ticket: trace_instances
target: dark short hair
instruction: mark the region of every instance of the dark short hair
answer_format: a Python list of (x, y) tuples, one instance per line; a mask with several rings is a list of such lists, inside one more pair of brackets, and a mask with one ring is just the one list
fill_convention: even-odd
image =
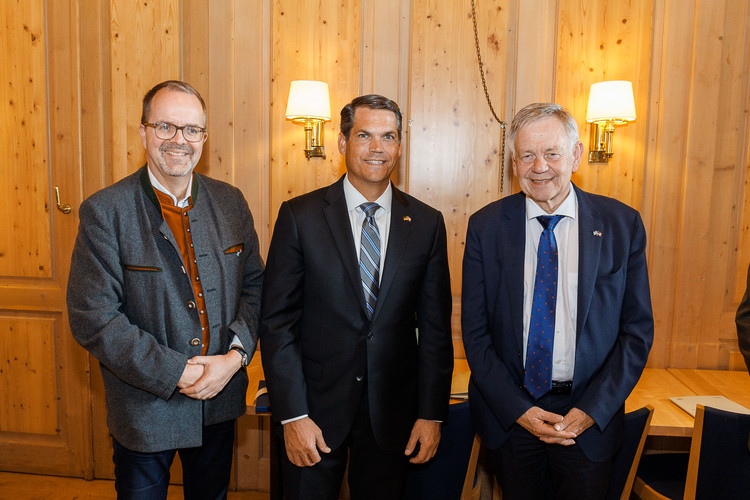
[(148, 122), (152, 103), (155, 96), (160, 90), (165, 89), (182, 92), (192, 95), (197, 97), (202, 107), (204, 124), (206, 123), (206, 106), (204, 100), (196, 89), (187, 83), (179, 80), (167, 80), (158, 84), (149, 90), (145, 95), (143, 99), (141, 121), (142, 124)]
[(366, 107), (372, 109), (382, 109), (392, 111), (396, 117), (399, 142), (401, 141), (402, 131), (402, 115), (396, 102), (381, 95), (371, 94), (357, 97), (341, 109), (340, 131), (348, 139), (351, 131), (354, 125), (354, 118), (355, 112), (358, 107)]
[(508, 139), (509, 148), (512, 156), (515, 157), (515, 139), (517, 134), (522, 128), (540, 120), (548, 118), (556, 118), (563, 126), (569, 139), (571, 151), (579, 140), (579, 134), (577, 124), (571, 113), (558, 104), (550, 103), (534, 103), (526, 106), (517, 112), (511, 123)]

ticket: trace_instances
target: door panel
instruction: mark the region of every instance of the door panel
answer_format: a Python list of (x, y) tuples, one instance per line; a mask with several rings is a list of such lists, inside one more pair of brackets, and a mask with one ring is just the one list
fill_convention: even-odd
[(0, 333), (0, 470), (92, 477), (88, 357), (70, 336), (65, 303), (65, 291), (71, 251), (76, 229), (75, 208), (69, 215), (57, 210), (53, 187), (59, 186), (62, 201), (77, 207), (80, 201), (79, 132), (77, 49), (78, 29), (76, 1), (23, 0), (0, 3), (0, 143)]

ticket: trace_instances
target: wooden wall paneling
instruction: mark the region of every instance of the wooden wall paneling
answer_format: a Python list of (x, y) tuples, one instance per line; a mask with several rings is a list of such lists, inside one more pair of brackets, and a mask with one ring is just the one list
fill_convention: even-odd
[[(459, 309), (461, 286), (461, 266), (468, 217), (475, 211), (499, 197), (501, 127), (493, 118), (486, 102), (477, 65), (470, 4), (443, 0), (415, 0), (413, 4), (410, 106), (410, 118), (408, 192), (443, 212), (448, 235), (448, 247), (454, 305), (454, 344), (457, 357), (463, 357), (463, 348), (460, 340)], [(508, 27), (509, 22), (507, 2), (482, 0), (477, 10), (478, 28), (486, 77), (495, 109), (501, 116), (505, 116)]]
[[(557, 2), (546, 0), (517, 0), (509, 3), (513, 24), (509, 58), (513, 72), (512, 78), (507, 81), (510, 88), (508, 95), (509, 103), (507, 117), (502, 117), (510, 124), (514, 114), (529, 103), (552, 101), (554, 93), (556, 71), (557, 25)], [(481, 4), (485, 0), (476, 0)], [(512, 190), (505, 193), (510, 194)]]
[(261, 247), (261, 254), (265, 257), (270, 236), (269, 218), (270, 138), (271, 83), (269, 77), (271, 70), (271, 1), (251, 2), (235, 0), (235, 36), (236, 54), (234, 88), (235, 125), (234, 129), (235, 167), (233, 183), (244, 192), (253, 215)]
[[(0, 220), (0, 232), (4, 235), (0, 241), (0, 276), (31, 278), (51, 278), (52, 258), (50, 244), (50, 224), (47, 201), (50, 188), (48, 182), (47, 107), (45, 91), (45, 58), (46, 40), (44, 36), (43, 3), (4, 2), (0, 8), (2, 23), (2, 51), (0, 55), (0, 121), (3, 130), (0, 136), (0, 161), (3, 171), (0, 181), (0, 213), (5, 214)], [(35, 220), (39, 224), (27, 224), (27, 220)]]
[[(714, 182), (712, 189), (712, 220), (729, 220), (730, 224), (713, 224), (709, 226), (709, 262), (714, 255), (719, 257), (721, 268), (708, 273), (707, 286), (711, 294), (720, 321), (707, 321), (706, 325), (712, 339), (708, 349), (702, 348), (699, 354), (699, 365), (708, 367), (731, 368), (734, 359), (740, 359), (734, 318), (741, 295), (735, 298), (733, 291), (746, 285), (747, 261), (738, 259), (737, 244), (739, 238), (737, 220), (737, 207), (742, 206), (742, 177), (746, 163), (746, 153), (750, 143), (747, 108), (750, 98), (747, 76), (750, 66), (750, 1), (740, 2), (727, 2), (723, 23), (723, 29), (719, 39), (721, 45), (720, 68), (720, 86), (717, 116), (717, 141)], [(713, 354), (713, 359), (707, 357), (704, 351)], [(744, 23), (736, 21), (744, 18)]]
[[(270, 216), (272, 224), (282, 201), (330, 184), (345, 172), (344, 162), (337, 148), (340, 109), (360, 92), (360, 48), (361, 6), (359, 1), (343, 2), (332, 0), (318, 0), (314, 2), (299, 2), (288, 0), (275, 0), (272, 11), (273, 37), (272, 66), (270, 78), (272, 82), (271, 115), (271, 177)], [(331, 104), (332, 121), (326, 123), (325, 139), (326, 159), (314, 158), (308, 161), (304, 156), (304, 139), (302, 127), (284, 119), (290, 82), (299, 79), (321, 80), (328, 82)]]
[(141, 112), (142, 97), (150, 88), (161, 81), (180, 78), (180, 22), (179, 12), (180, 0), (166, 0), (159, 2), (134, 2), (123, 0), (114, 0), (110, 5), (111, 41), (110, 45), (111, 75), (112, 148), (113, 182), (135, 171), (145, 163), (145, 156), (138, 129)]
[(649, 235), (649, 267), (655, 324), (655, 339), (649, 358), (649, 367), (671, 367), (671, 344), (680, 341), (685, 332), (674, 331), (675, 311), (681, 291), (681, 284), (677, 277), (680, 254), (680, 235), (683, 230), (682, 212), (685, 201), (683, 197), (684, 182), (686, 177), (687, 135), (686, 125), (690, 116), (691, 83), (693, 74), (693, 48), (694, 30), (696, 11), (695, 2), (684, 2), (678, 6), (665, 1), (662, 42), (660, 58), (663, 62), (657, 75), (653, 75), (652, 81), (658, 81), (659, 115), (654, 132), (648, 146), (656, 151), (655, 163), (649, 167), (654, 176), (649, 181), (653, 186), (651, 225)]
[(236, 28), (235, 21), (234, 2), (230, 0), (222, 0), (218, 2), (212, 2), (209, 9), (208, 22), (208, 84), (205, 95), (210, 121), (211, 132), (203, 153), (208, 156), (204, 165), (208, 176), (227, 182), (232, 183), (236, 166), (233, 144), (235, 131), (234, 124), (235, 112), (234, 108), (235, 56), (243, 53), (235, 53), (234, 37)]
[(364, 95), (373, 93), (383, 95), (395, 101), (400, 107), (404, 121), (402, 125), (402, 154), (398, 167), (391, 177), (394, 184), (401, 189), (405, 189), (408, 182), (408, 172), (407, 161), (409, 156), (408, 123), (409, 101), (408, 103), (411, 8), (411, 2), (407, 0), (393, 0), (386, 2), (374, 0), (362, 0), (362, 11), (361, 58), (360, 67), (361, 73), (359, 94)]
[[(672, 345), (672, 366), (695, 368), (715, 366), (718, 352), (718, 321), (722, 308), (727, 252), (720, 247), (728, 242), (728, 224), (715, 224), (716, 220), (728, 220), (732, 200), (731, 196), (734, 159), (721, 154), (720, 143), (722, 132), (732, 133), (721, 125), (735, 113), (721, 104), (730, 100), (731, 90), (731, 71), (725, 72), (722, 58), (725, 30), (724, 22), (728, 2), (721, 0), (710, 4), (698, 3), (695, 33), (694, 61), (693, 94), (688, 129), (687, 168), (683, 194), (685, 201), (682, 217), (685, 222), (680, 246), (683, 250), (677, 277), (681, 292), (676, 305), (678, 313), (674, 325), (676, 337), (680, 340)], [(712, 236), (720, 237), (719, 241), (713, 240)]]
[(132, 127), (132, 121), (112, 121), (111, 101), (110, 44), (110, 2), (88, 1), (80, 12), (82, 30), (80, 32), (81, 76), (80, 80), (81, 94), (81, 125), (82, 129), (81, 154), (84, 175), (82, 177), (82, 193), (76, 193), (75, 208), (84, 199), (113, 181), (111, 137), (114, 128)]
[[(556, 84), (554, 100), (570, 110), (578, 123), (580, 136), (585, 148), (585, 156), (573, 180), (581, 189), (613, 197), (635, 208), (640, 209), (642, 193), (644, 149), (647, 122), (649, 70), (652, 20), (652, 0), (625, 2), (606, 0), (595, 2), (583, 2), (579, 0), (560, 0), (559, 7)], [(614, 157), (606, 164), (587, 163), (590, 125), (586, 123), (586, 113), (591, 83), (606, 80), (630, 80), (633, 84), (637, 119), (626, 126), (617, 127), (614, 137)]]
[[(737, 144), (737, 154), (742, 166), (736, 170), (735, 183), (737, 194), (738, 203), (732, 218), (737, 228), (735, 235), (735, 248), (734, 281), (729, 289), (728, 300), (731, 304), (737, 304), (742, 298), (745, 291), (747, 282), (745, 278), (750, 260), (750, 190), (747, 185), (750, 181), (750, 115), (746, 112), (737, 125), (738, 133), (741, 140)], [(746, 50), (743, 56), (744, 76), (742, 83), (743, 102), (750, 103), (750, 76), (750, 51)], [(743, 39), (747, 40), (750, 36), (750, 16), (746, 15)]]
[[(714, 191), (717, 182), (717, 157), (718, 121), (725, 118), (717, 115), (721, 100), (730, 97), (722, 95), (722, 90), (728, 90), (723, 84), (721, 61), (724, 25), (725, 3), (717, 0), (709, 5), (700, 3), (696, 5), (693, 33), (695, 42), (692, 47), (689, 104), (690, 113), (685, 122), (686, 144), (682, 185), (683, 206), (680, 215), (683, 222), (680, 237), (676, 281), (679, 292), (675, 305), (674, 333), (671, 346), (670, 366), (690, 368), (705, 367), (705, 354), (711, 358), (711, 364), (715, 366), (717, 343), (712, 324), (717, 324), (723, 301), (723, 283), (719, 282), (717, 287), (709, 287), (709, 274), (716, 273), (723, 277), (726, 259), (717, 258), (709, 235), (719, 213), (715, 197), (719, 196), (718, 204), (731, 202), (731, 171), (723, 193)], [(722, 232), (726, 232), (727, 225), (723, 224)], [(706, 348), (714, 352), (706, 354)], [(728, 218), (727, 210), (724, 220)]]

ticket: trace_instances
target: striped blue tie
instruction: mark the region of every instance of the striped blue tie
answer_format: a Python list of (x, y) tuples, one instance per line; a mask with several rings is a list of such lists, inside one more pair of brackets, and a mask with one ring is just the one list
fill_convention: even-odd
[(374, 218), (376, 211), (381, 207), (377, 204), (368, 202), (360, 205), (365, 215), (362, 227), (360, 250), (360, 272), (362, 285), (366, 304), (368, 319), (371, 319), (374, 312), (376, 302), (379, 288), (379, 273), (381, 256), (380, 247), (380, 233)]
[(529, 329), (524, 381), (525, 388), (535, 399), (539, 399), (550, 390), (552, 381), (551, 372), (554, 335), (558, 271), (558, 251), (553, 230), (563, 216), (542, 216), (536, 217), (543, 228), (538, 247), (536, 272)]

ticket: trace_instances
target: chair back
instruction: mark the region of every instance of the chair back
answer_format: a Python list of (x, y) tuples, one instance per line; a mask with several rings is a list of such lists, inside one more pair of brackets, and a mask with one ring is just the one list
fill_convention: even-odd
[[(406, 487), (402, 496), (402, 500), (456, 500), (461, 498), (475, 442), (475, 435), (472, 427), (468, 402), (450, 405), (448, 421), (443, 424), (441, 431), (441, 440), (435, 456), (431, 461), (425, 464), (409, 464)], [(478, 441), (476, 451), (474, 455), (474, 470), (476, 470), (476, 455), (478, 455)]]
[(609, 489), (607, 495), (607, 500), (625, 500), (629, 499), (644, 446), (649, 430), (654, 408), (649, 405), (626, 414), (624, 420), (624, 435), (622, 447), (613, 458)]
[(750, 452), (747, 440), (750, 433), (750, 415), (737, 413), (698, 405), (696, 412), (695, 425), (693, 434), (685, 488), (685, 499), (729, 499), (748, 498), (750, 494)]

